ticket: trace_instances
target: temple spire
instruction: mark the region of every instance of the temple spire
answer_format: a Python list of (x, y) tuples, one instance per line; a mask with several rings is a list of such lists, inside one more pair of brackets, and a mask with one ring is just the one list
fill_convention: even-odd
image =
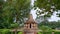
[(29, 21), (34, 21), (32, 14), (30, 14), (29, 17)]
[(33, 19), (33, 17), (31, 13), (29, 16), (29, 19)]

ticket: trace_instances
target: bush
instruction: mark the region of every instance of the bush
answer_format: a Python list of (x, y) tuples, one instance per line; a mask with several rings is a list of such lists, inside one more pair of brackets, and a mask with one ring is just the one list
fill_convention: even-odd
[[(15, 32), (9, 31), (12, 29), (0, 29), (0, 34), (15, 34)], [(18, 34), (22, 34), (22, 32), (20, 31), (18, 32), (16, 33)]]
[[(38, 34), (52, 34), (52, 32), (38, 32)], [(54, 34), (60, 34), (60, 31), (54, 31)]]
[(0, 34), (7, 34), (11, 31), (9, 29), (0, 29)]
[(52, 34), (52, 32), (45, 32), (42, 34)]
[(44, 25), (39, 28), (44, 32), (52, 32), (52, 29), (50, 27), (46, 26), (44, 26)]
[(24, 34), (22, 32), (18, 32), (18, 34)]
[(38, 34), (52, 34), (52, 32), (38, 32)]
[(56, 34), (60, 34), (60, 30), (55, 30), (54, 33)]
[(38, 34), (42, 34), (42, 32), (38, 32)]
[(14, 34), (16, 33), (9, 30), (11, 29), (0, 29), (0, 34)]
[(55, 34), (60, 34), (60, 32), (55, 32)]
[(13, 24), (12, 25), (11, 23), (10, 28), (14, 28), (18, 27), (18, 24), (16, 23)]

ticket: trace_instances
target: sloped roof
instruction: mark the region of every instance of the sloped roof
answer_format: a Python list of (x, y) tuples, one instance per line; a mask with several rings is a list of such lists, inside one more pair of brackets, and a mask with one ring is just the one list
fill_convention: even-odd
[(25, 22), (28, 23), (36, 23), (33, 18), (32, 14), (30, 14), (29, 19)]

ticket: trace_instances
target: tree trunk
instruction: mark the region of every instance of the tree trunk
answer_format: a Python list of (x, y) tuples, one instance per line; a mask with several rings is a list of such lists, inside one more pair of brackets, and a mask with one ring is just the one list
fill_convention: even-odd
[(15, 34), (17, 34), (17, 28), (15, 28)]

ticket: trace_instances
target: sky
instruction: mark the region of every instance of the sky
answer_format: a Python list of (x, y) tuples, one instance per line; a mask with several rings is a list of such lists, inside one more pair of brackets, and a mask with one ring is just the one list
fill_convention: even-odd
[[(58, 12), (54, 12), (50, 19), (47, 20), (50, 21), (56, 21), (60, 20), (59, 16), (58, 18), (56, 14)], [(36, 14), (36, 10), (32, 9), (31, 12), (32, 16), (33, 14), (33, 19), (36, 19), (37, 15)], [(34, 0), (31, 0), (31, 5), (34, 6)], [(60, 11), (59, 9), (58, 13)]]
[[(49, 21), (57, 21), (60, 20), (60, 18), (59, 17), (57, 17), (58, 15), (56, 15), (57, 12), (54, 12), (50, 19), (49, 19)], [(59, 12), (59, 11), (58, 11)]]

